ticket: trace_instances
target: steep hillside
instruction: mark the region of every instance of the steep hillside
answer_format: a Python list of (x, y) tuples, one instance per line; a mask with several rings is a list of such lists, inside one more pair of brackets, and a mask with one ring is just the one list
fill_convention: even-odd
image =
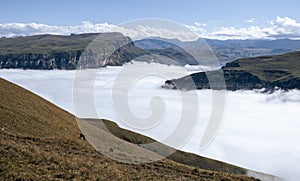
[[(2, 79), (0, 79), (0, 149), (0, 180), (58, 180), (62, 179), (67, 180), (117, 180), (176, 180), (181, 179), (204, 180), (256, 180), (249, 177), (222, 172), (215, 172), (201, 169), (182, 164), (166, 159), (152, 163), (144, 164), (134, 164), (117, 162), (98, 152), (85, 140), (80, 139), (80, 132), (75, 119), (72, 115), (66, 112), (37, 96), (25, 90)], [(119, 134), (127, 133), (128, 139), (136, 138), (137, 139), (150, 140), (150, 138), (140, 137), (134, 133), (123, 130)], [(136, 141), (132, 140), (123, 141), (122, 135), (117, 136), (121, 138), (114, 137), (106, 138), (113, 141), (117, 141), (125, 145)], [(112, 129), (118, 129), (113, 123), (107, 122)], [(133, 144), (130, 148), (144, 149)], [(148, 151), (150, 156), (156, 153)], [(104, 129), (100, 134), (105, 134)], [(181, 155), (186, 157), (188, 160), (188, 155)]]
[[(273, 91), (277, 87), (284, 90), (295, 89), (300, 89), (300, 73), (299, 69), (300, 65), (300, 52), (287, 53), (287, 54), (272, 56), (267, 56), (251, 58), (240, 59), (227, 64), (222, 69), (227, 88), (229, 90), (234, 90), (245, 89), (243, 90), (260, 89), (264, 88), (268, 91)], [(192, 74), (191, 77), (195, 82), (195, 86), (190, 84), (186, 81), (187, 77), (171, 80), (166, 81), (166, 87), (169, 87), (181, 89), (203, 89), (210, 88), (209, 82), (206, 74), (213, 75), (211, 76), (218, 75), (216, 70), (210, 72), (204, 73), (204, 72)]]
[[(105, 120), (86, 119), (84, 120), (90, 123), (90, 124), (95, 126), (105, 131), (109, 131), (117, 137), (128, 142), (132, 143), (137, 144), (146, 149), (159, 155), (168, 155), (168, 153), (174, 153), (167, 157), (167, 158), (173, 161), (184, 164), (192, 166), (199, 168), (222, 172), (226, 172), (234, 174), (246, 174), (247, 170), (239, 167), (214, 160), (199, 156), (194, 154), (188, 153), (182, 151), (176, 150), (163, 144), (155, 145), (156, 146), (150, 145), (146, 145), (148, 144), (156, 142), (156, 141), (152, 139), (137, 133), (132, 132), (121, 128), (115, 123)], [(104, 123), (105, 127), (101, 124)]]

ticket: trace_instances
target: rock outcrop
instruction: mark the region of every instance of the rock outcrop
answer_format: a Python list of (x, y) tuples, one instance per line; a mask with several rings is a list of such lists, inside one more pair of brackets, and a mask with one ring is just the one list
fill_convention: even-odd
[[(300, 72), (297, 67), (300, 67), (300, 52), (294, 52), (277, 56), (260, 57), (237, 60), (228, 64), (220, 70), (195, 73), (188, 76), (177, 79), (167, 80), (162, 87), (166, 88), (186, 90), (197, 89), (225, 89), (233, 91), (238, 90), (244, 90), (263, 89), (267, 92), (271, 92), (278, 88), (279, 89), (287, 90), (294, 89), (300, 89)], [(224, 75), (221, 78), (216, 76)], [(213, 81), (209, 81), (208, 77), (212, 80)], [(221, 86), (225, 84), (227, 86)]]
[[(224, 79), (221, 79), (213, 77), (212, 77), (210, 82), (207, 75), (208, 74), (210, 74), (210, 76), (219, 75), (217, 74), (221, 73), (216, 71), (195, 73), (185, 77), (177, 79), (171, 80), (167, 80), (163, 86), (161, 87), (165, 88), (178, 89), (184, 90), (201, 89), (218, 89), (218, 90), (222, 89), (233, 90), (233, 91), (242, 89), (245, 90), (257, 89), (261, 89), (268, 86), (268, 87), (271, 85), (267, 85), (267, 83), (261, 80), (256, 76), (251, 74), (251, 73), (244, 71), (224, 70), (223, 72), (224, 76)], [(271, 87), (275, 88), (274, 86)]]

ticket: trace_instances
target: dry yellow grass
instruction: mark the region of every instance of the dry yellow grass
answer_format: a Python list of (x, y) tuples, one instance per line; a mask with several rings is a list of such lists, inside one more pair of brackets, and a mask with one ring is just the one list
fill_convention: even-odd
[(0, 174), (0, 180), (221, 180), (256, 180), (245, 176), (219, 172), (208, 171), (177, 163), (173, 161), (166, 159), (151, 163), (145, 164), (130, 164), (120, 163), (100, 154), (86, 141), (79, 138), (80, 132), (74, 116), (48, 102), (24, 89), (10, 83), (0, 78)]

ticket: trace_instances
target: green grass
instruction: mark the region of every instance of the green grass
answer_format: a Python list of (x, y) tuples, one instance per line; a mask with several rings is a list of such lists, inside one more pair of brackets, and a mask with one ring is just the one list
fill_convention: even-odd
[(30, 53), (35, 54), (49, 54), (61, 52), (75, 52), (80, 50), (84, 50), (92, 40), (100, 34), (83, 34), (71, 36), (53, 35), (45, 35), (41, 35), (21, 37), (11, 38), (0, 38), (0, 55), (13, 54), (26, 54)]
[(224, 70), (243, 70), (253, 74), (257, 76), (262, 80), (266, 81), (271, 82), (290, 79), (291, 78), (300, 78), (300, 52), (291, 52), (293, 53), (289, 53), (281, 55), (271, 56), (267, 56), (251, 58), (247, 58), (241, 59), (234, 61), (231, 63), (227, 64)]

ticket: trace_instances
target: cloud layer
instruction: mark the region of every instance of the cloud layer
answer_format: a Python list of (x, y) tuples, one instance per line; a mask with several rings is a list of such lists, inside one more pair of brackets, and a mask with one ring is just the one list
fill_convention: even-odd
[[(180, 121), (183, 112), (190, 114), (194, 108), (194, 101), (199, 103), (198, 122), (190, 138), (181, 149), (201, 155), (235, 164), (255, 170), (273, 174), (287, 180), (298, 180), (300, 176), (299, 162), (300, 158), (299, 130), (300, 124), (299, 120), (300, 90), (295, 90), (287, 92), (281, 91), (276, 91), (272, 94), (255, 93), (254, 91), (228, 91), (226, 97), (226, 106), (220, 130), (214, 141), (204, 150), (200, 150), (200, 142), (212, 113), (212, 90), (198, 90), (198, 101), (189, 97), (183, 98), (181, 93), (175, 90), (159, 89), (165, 80), (162, 75), (157, 73), (158, 70), (168, 74), (170, 79), (178, 76), (178, 67), (153, 64), (134, 63), (126, 65), (126, 76), (120, 75), (125, 69), (121, 67), (110, 67), (86, 72), (88, 76), (79, 81), (81, 94), (89, 94), (91, 89), (95, 92), (94, 99), (98, 112), (96, 114), (83, 103), (74, 112), (74, 103), (80, 99), (72, 94), (77, 89), (73, 89), (75, 71), (51, 70), (53, 71), (4, 69), (0, 70), (0, 76), (30, 90), (51, 102), (80, 117), (100, 117), (115, 121), (123, 127), (152, 137), (158, 140), (162, 140), (173, 133)], [(135, 129), (119, 117), (113, 98), (113, 88), (124, 101), (128, 101), (128, 105), (133, 114), (141, 118), (146, 118), (161, 107), (150, 107), (152, 97), (158, 97), (162, 98), (166, 106), (164, 118), (158, 124), (150, 129)], [(129, 92), (124, 92), (124, 85), (135, 80)], [(184, 98), (192, 108), (183, 109), (182, 105)], [(91, 76), (97, 76), (96, 80), (89, 78)], [(121, 78), (115, 83), (117, 75)], [(127, 69), (129, 65), (133, 69)], [(149, 74), (149, 70), (154, 71)]]
[[(195, 39), (194, 32), (201, 37), (215, 39), (223, 39), (221, 40), (230, 39), (280, 39), (285, 38), (296, 39), (300, 39), (300, 23), (295, 20), (288, 17), (277, 17), (276, 20), (269, 21), (266, 27), (260, 27), (254, 25), (242, 28), (236, 28), (231, 26), (227, 27), (220, 27), (213, 31), (207, 31), (208, 24), (196, 22), (194, 25), (185, 25), (191, 32), (179, 30), (170, 32), (171, 31), (161, 28), (155, 28), (143, 25), (139, 26), (136, 30), (129, 30), (123, 27), (120, 27), (116, 25), (106, 23), (94, 24), (88, 21), (84, 22), (80, 25), (68, 26), (53, 26), (44, 24), (32, 23), (8, 23), (0, 24), (0, 36), (4, 37), (25, 36), (41, 34), (56, 34), (65, 35), (73, 33), (89, 33), (104, 32), (120, 30), (133, 38), (141, 36), (158, 36), (168, 38), (182, 37), (182, 39)], [(254, 19), (245, 20), (251, 24), (255, 23)]]

